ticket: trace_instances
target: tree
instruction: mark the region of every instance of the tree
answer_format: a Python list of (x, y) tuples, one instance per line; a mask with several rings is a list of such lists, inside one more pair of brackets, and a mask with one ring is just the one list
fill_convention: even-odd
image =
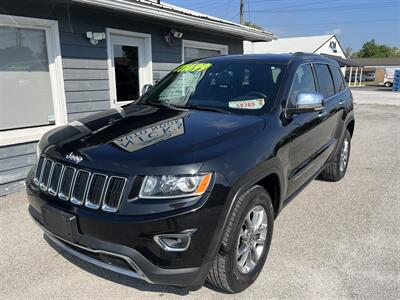
[(371, 41), (368, 41), (364, 43), (361, 49), (357, 52), (353, 54), (353, 57), (365, 58), (370, 57), (382, 58), (387, 57), (400, 57), (400, 50), (396, 47), (392, 47), (385, 45), (381, 44), (377, 44), (373, 38)]
[(254, 23), (247, 21), (245, 21), (243, 25), (253, 28), (261, 30), (264, 30), (262, 27)]

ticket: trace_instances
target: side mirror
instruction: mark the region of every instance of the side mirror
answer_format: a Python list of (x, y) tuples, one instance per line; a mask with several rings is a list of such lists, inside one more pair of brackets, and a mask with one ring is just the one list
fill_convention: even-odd
[(311, 112), (318, 111), (322, 110), (324, 106), (323, 103), (323, 96), (319, 93), (301, 93), (297, 95), (296, 101), (296, 105), (295, 107), (287, 108), (287, 113), (290, 114), (294, 114)]
[(150, 84), (145, 84), (142, 89), (142, 95), (149, 91), (153, 86)]

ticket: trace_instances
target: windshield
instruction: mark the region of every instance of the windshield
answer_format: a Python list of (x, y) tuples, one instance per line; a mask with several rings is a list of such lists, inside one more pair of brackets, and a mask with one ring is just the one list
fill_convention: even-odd
[(281, 64), (222, 62), (211, 63), (193, 62), (192, 63), (181, 65), (173, 71), (155, 86), (142, 96), (139, 103), (146, 104), (162, 105), (187, 108), (216, 110), (237, 113), (264, 113), (272, 106), (286, 66)]

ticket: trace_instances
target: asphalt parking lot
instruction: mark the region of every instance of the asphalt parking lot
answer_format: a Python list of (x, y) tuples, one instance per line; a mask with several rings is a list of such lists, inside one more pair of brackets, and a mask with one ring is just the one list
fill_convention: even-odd
[(298, 299), (345, 298), (400, 299), (400, 293), (400, 109), (400, 93), (388, 93), (387, 98), (377, 91), (366, 94), (362, 91), (354, 91), (356, 114), (356, 127), (352, 145), (351, 159), (347, 175), (339, 184), (315, 181), (282, 211), (276, 222), (270, 253), (263, 271), (253, 286), (239, 295), (222, 294), (206, 286), (194, 292), (172, 287), (156, 286), (99, 269), (52, 247), (44, 240), (41, 232), (28, 216), (26, 198), (23, 191), (0, 199), (0, 299), (176, 299), (180, 298), (191, 299), (254, 299), (285, 298)]

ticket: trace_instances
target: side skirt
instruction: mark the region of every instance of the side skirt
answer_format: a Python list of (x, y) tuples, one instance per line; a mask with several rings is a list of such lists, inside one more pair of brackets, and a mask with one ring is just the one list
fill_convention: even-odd
[(323, 171), (330, 162), (326, 162), (317, 172), (300, 187), (289, 197), (283, 201), (283, 203), (282, 210), (287, 205), (299, 194), (316, 178), (317, 178), (319, 174)]

